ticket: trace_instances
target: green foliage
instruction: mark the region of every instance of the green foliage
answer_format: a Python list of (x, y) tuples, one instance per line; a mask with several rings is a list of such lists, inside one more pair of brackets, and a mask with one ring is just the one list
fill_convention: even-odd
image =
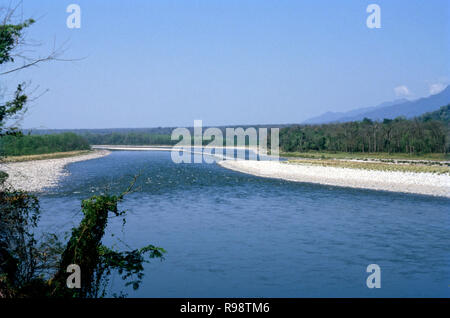
[(97, 268), (97, 277), (109, 276), (112, 272), (112, 270), (116, 270), (120, 274), (122, 279), (127, 280), (133, 278), (125, 284), (127, 286), (132, 285), (133, 289), (135, 290), (139, 288), (143, 275), (143, 269), (144, 271), (143, 263), (148, 262), (145, 258), (145, 254), (149, 259), (158, 258), (163, 258), (163, 255), (166, 251), (162, 248), (151, 245), (130, 251), (119, 252), (106, 247), (102, 245), (99, 249), (100, 262)]
[(35, 22), (33, 19), (29, 19), (17, 25), (12, 24), (8, 24), (0, 25), (0, 64), (7, 62), (14, 62), (14, 58), (11, 55), (11, 51), (17, 46), (22, 34), (23, 29), (28, 27)]
[[(35, 252), (35, 240), (32, 230), (37, 224), (39, 213), (39, 202), (35, 196), (9, 188), (5, 184), (8, 175), (4, 172), (0, 172), (0, 297), (15, 297), (21, 290), (33, 282), (36, 265)], [(16, 127), (6, 127), (7, 122), (17, 117), (23, 112), (27, 98), (23, 91), (23, 83), (17, 87), (13, 100), (0, 103), (0, 139), (6, 135), (19, 134)], [(11, 53), (20, 42), (22, 30), (32, 24), (34, 20), (28, 20), (16, 25), (4, 23), (0, 27), (0, 65), (9, 62), (15, 62)]]
[[(13, 99), (0, 104), (0, 137), (6, 135), (15, 135), (20, 134), (17, 127), (5, 127), (8, 121), (18, 117), (25, 112), (25, 105), (27, 101), (27, 97), (24, 93), (24, 83), (18, 85)], [(18, 24), (6, 24), (0, 25), (0, 65), (9, 62), (14, 62), (14, 58), (12, 52), (20, 43), (23, 29), (28, 27), (36, 21), (30, 19)]]
[(434, 121), (440, 121), (445, 123), (448, 125), (450, 122), (450, 104), (440, 108), (439, 110), (433, 112), (425, 113), (424, 115), (420, 116), (420, 120), (424, 121), (424, 122), (436, 120)]
[(438, 120), (448, 115), (448, 106), (441, 108), (440, 115), (427, 115), (422, 118), (407, 120), (403, 118), (386, 119), (382, 122), (374, 122), (368, 119), (358, 122), (351, 122), (331, 124), (295, 126), (280, 129), (280, 146), (282, 151), (289, 152), (321, 151), (342, 152), (361, 152), (409, 153), (420, 154), (429, 153), (446, 153), (450, 150), (448, 145), (449, 135), (448, 123)]
[(0, 191), (0, 297), (12, 297), (20, 295), (27, 286), (34, 283), (38, 259), (37, 260), (35, 247), (36, 243), (33, 232), (37, 224), (40, 212), (38, 199), (33, 195), (28, 194), (24, 192), (7, 188), (2, 183)]
[(60, 152), (64, 152), (78, 150), (90, 150), (90, 145), (86, 139), (73, 133), (62, 133), (64, 134), (44, 135), (36, 135), (14, 136), (5, 136), (0, 139), (0, 148), (3, 155), (9, 156), (30, 155)]
[(17, 118), (25, 112), (25, 106), (27, 101), (27, 97), (23, 91), (23, 84), (19, 84), (14, 95), (14, 99), (3, 104), (0, 104), (0, 137), (7, 135), (16, 135), (16, 136), (20, 135), (18, 128), (13, 126), (8, 128), (6, 125), (8, 121)]
[(0, 187), (3, 187), (3, 185), (7, 179), (8, 178), (8, 174), (6, 172), (2, 171), (0, 171)]
[[(126, 285), (132, 285), (134, 289), (138, 288), (143, 276), (143, 263), (147, 261), (145, 257), (152, 258), (163, 258), (164, 249), (149, 245), (140, 249), (119, 252), (105, 246), (101, 243), (107, 224), (109, 216), (124, 216), (126, 211), (119, 211), (117, 205), (131, 189), (131, 186), (127, 191), (118, 196), (114, 195), (98, 195), (82, 201), (82, 211), (84, 216), (79, 226), (73, 229), (71, 237), (62, 255), (58, 272), (51, 281), (52, 291), (52, 297), (93, 297), (104, 296), (105, 292), (104, 288), (112, 271), (117, 270), (124, 280), (134, 278)], [(82, 270), (81, 279), (82, 284), (81, 289), (74, 289), (70, 290), (65, 287), (67, 275), (66, 270), (69, 264), (78, 264)]]
[[(110, 217), (123, 217), (125, 222), (125, 211), (119, 211), (117, 205), (131, 188), (120, 195), (98, 195), (82, 201), (82, 211), (84, 216), (78, 227), (72, 228), (72, 234), (65, 247), (55, 235), (47, 233), (40, 240), (40, 245), (35, 239), (33, 234), (38, 222), (40, 212), (38, 199), (34, 196), (23, 192), (3, 187), (0, 192), (0, 298), (23, 297), (79, 297), (83, 298), (105, 296), (107, 283), (111, 274), (116, 271), (127, 284), (137, 289), (142, 281), (144, 268), (143, 264), (154, 258), (163, 259), (164, 249), (150, 245), (141, 248), (128, 251), (117, 251), (102, 244), (102, 239)], [(70, 289), (66, 287), (67, 274), (66, 270), (69, 264), (78, 264), (81, 269), (81, 289)]]

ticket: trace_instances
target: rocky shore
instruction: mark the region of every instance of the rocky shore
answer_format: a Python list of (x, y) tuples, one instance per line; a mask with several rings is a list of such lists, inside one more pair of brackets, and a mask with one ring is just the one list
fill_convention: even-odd
[(8, 184), (17, 189), (21, 189), (25, 191), (38, 192), (46, 188), (57, 186), (59, 180), (63, 177), (68, 175), (67, 169), (65, 171), (65, 166), (71, 163), (88, 160), (100, 158), (110, 154), (110, 152), (106, 150), (96, 150), (90, 153), (77, 156), (63, 158), (51, 159), (6, 163), (0, 164), (0, 171), (5, 171), (9, 176), (7, 180)]
[(313, 165), (299, 165), (279, 162), (277, 161), (257, 161), (228, 160), (219, 162), (222, 167), (241, 172), (263, 177), (282, 179), (290, 181), (316, 183), (328, 185), (389, 191), (411, 193), (445, 197), (450, 198), (450, 176), (446, 174), (422, 173), (390, 171), (381, 171), (332, 167), (317, 166)]

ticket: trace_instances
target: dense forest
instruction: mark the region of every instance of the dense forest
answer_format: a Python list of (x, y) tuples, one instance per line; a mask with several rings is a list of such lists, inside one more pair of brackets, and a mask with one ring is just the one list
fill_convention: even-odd
[(333, 124), (313, 125), (301, 125), (280, 129), (280, 147), (282, 151), (290, 152), (321, 151), (346, 152), (376, 152), (399, 153), (449, 153), (449, 122), (448, 117), (450, 104), (434, 112), (425, 114), (419, 117), (409, 120), (400, 117), (395, 119), (386, 119), (381, 122), (374, 121), (367, 119), (360, 121)]
[(450, 122), (450, 103), (449, 105), (441, 107), (441, 108), (433, 112), (426, 113), (419, 117), (417, 118), (422, 121), (427, 121), (434, 120), (441, 121), (445, 124), (448, 125)]
[(31, 135), (15, 136), (11, 135), (2, 137), (0, 141), (0, 155), (7, 156), (29, 155), (71, 151), (80, 150), (86, 150), (90, 149), (89, 142), (81, 136), (71, 133), (62, 133), (64, 134), (42, 135)]

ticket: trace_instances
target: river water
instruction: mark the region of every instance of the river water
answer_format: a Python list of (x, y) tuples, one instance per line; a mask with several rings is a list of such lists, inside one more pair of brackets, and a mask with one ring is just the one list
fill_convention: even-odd
[[(450, 297), (450, 199), (425, 196), (318, 185), (261, 178), (227, 170), (215, 164), (174, 164), (168, 151), (115, 151), (111, 155), (98, 159), (70, 164), (67, 168), (71, 175), (62, 180), (61, 185), (40, 196), (43, 213), (40, 225), (44, 230), (63, 235), (81, 220), (80, 201), (92, 195), (106, 191), (118, 193), (126, 189), (135, 174), (140, 173), (135, 192), (127, 196), (119, 208), (128, 210), (127, 223), (123, 227), (121, 218), (111, 219), (103, 242), (121, 249), (138, 248), (150, 243), (168, 250), (164, 260), (154, 260), (145, 265), (145, 275), (141, 287), (135, 291), (125, 286), (117, 273), (112, 277), (109, 294), (124, 292), (133, 297)], [(367, 274), (366, 269), (369, 264), (378, 264), (381, 269), (381, 288), (369, 289), (366, 285)]]

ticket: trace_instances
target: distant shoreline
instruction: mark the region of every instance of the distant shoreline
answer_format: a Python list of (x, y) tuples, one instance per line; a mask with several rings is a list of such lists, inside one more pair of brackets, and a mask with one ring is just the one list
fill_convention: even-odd
[[(197, 148), (197, 146), (191, 146), (169, 145), (91, 145), (92, 149), (101, 150), (119, 150), (124, 151), (122, 150), (141, 151), (171, 151), (175, 149), (179, 149), (181, 150), (185, 147)], [(201, 148), (216, 148), (220, 149), (221, 148), (225, 149), (229, 148), (240, 149), (249, 149), (254, 151), (258, 151), (257, 147), (232, 146), (213, 146), (205, 145)]]
[(381, 171), (320, 166), (314, 165), (299, 165), (274, 161), (225, 160), (217, 163), (223, 167), (232, 170), (261, 177), (287, 180), (297, 182), (313, 183), (325, 185), (367, 189), (418, 194), (450, 198), (450, 176), (446, 174), (420, 173), (392, 171)]

